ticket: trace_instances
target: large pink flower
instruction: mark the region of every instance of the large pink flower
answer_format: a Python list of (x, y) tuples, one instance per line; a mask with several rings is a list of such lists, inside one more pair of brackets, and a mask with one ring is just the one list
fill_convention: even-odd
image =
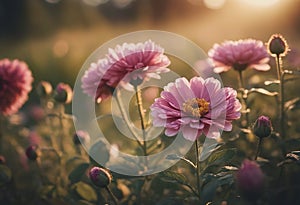
[(236, 98), (237, 92), (231, 88), (222, 88), (220, 82), (213, 78), (204, 79), (200, 77), (194, 77), (189, 81), (185, 78), (179, 78), (173, 83), (169, 83), (164, 89), (161, 94), (161, 97), (156, 99), (154, 103), (151, 107), (151, 114), (153, 118), (153, 125), (160, 127), (162, 126), (166, 128), (164, 133), (168, 136), (173, 136), (181, 131), (184, 137), (189, 140), (193, 141), (199, 137), (202, 133), (209, 138), (218, 138), (221, 130), (230, 131), (232, 128), (232, 120), (238, 119), (240, 116), (241, 103)]
[(14, 113), (18, 111), (21, 106), (26, 102), (28, 98), (28, 94), (32, 88), (31, 83), (32, 85), (33, 78), (31, 72), (28, 68), (27, 63), (17, 60), (11, 61), (7, 59), (4, 59), (0, 61), (0, 106), (1, 114), (5, 115), (9, 115)]
[(85, 93), (95, 98), (98, 102), (110, 96), (114, 88), (115, 88), (119, 85), (128, 90), (133, 90), (133, 85), (137, 85), (150, 78), (155, 78), (160, 79), (160, 73), (168, 72), (170, 70), (166, 67), (170, 65), (170, 61), (166, 55), (164, 55), (164, 49), (150, 40), (143, 43), (131, 44), (124, 43), (123, 45), (117, 45), (115, 49), (109, 49), (109, 52), (105, 58), (101, 59), (96, 63), (92, 63), (90, 67), (86, 72), (82, 79), (82, 87)]
[(212, 49), (208, 53), (209, 57), (213, 60), (215, 68), (214, 67), (214, 72), (218, 73), (225, 72), (232, 68), (239, 71), (242, 71), (249, 67), (249, 68), (253, 68), (260, 71), (266, 71), (270, 69), (270, 66), (268, 65), (269, 59), (269, 55), (263, 43), (263, 42), (257, 40), (251, 39), (245, 39), (247, 40), (230, 41), (226, 41), (220, 45), (219, 44), (215, 44)]

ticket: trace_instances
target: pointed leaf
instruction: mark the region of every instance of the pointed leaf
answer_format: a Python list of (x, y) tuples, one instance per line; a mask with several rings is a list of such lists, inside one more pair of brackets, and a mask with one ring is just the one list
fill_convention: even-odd
[(70, 173), (68, 177), (72, 184), (77, 182), (81, 180), (82, 177), (86, 172), (89, 166), (89, 164), (87, 163), (83, 163), (79, 165), (73, 169)]
[(285, 102), (284, 106), (286, 110), (293, 110), (298, 108), (299, 110), (300, 106), (300, 97), (295, 97), (297, 98), (294, 98), (286, 102)]
[(271, 92), (263, 88), (253, 88), (249, 90), (249, 94), (255, 92), (265, 95), (270, 96), (275, 96), (279, 94), (276, 92)]
[(96, 202), (97, 200), (97, 196), (96, 192), (89, 184), (82, 182), (78, 182), (72, 186), (72, 190), (81, 198), (90, 202)]
[(159, 174), (161, 180), (168, 182), (175, 183), (179, 183), (183, 185), (188, 185), (188, 183), (184, 175), (170, 171), (164, 171)]

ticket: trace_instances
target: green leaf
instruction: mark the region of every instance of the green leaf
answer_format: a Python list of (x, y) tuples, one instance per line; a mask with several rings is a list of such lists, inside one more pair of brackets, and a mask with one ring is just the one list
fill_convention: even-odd
[(88, 163), (83, 163), (81, 164), (80, 164), (71, 171), (68, 177), (68, 178), (71, 182), (72, 184), (77, 182), (81, 180), (82, 176), (85, 174), (87, 169), (88, 169), (89, 165)]
[(188, 185), (188, 183), (184, 175), (170, 171), (164, 171), (159, 174), (161, 180), (168, 182), (175, 183), (179, 183), (183, 185)]
[(94, 205), (94, 204), (84, 200), (79, 200), (77, 203), (77, 205)]
[(255, 92), (265, 95), (270, 96), (274, 96), (278, 95), (278, 92), (271, 92), (263, 88), (251, 88), (248, 93), (249, 94)]
[(270, 81), (265, 81), (264, 84), (267, 85), (275, 85), (273, 84), (278, 85), (280, 84), (280, 81), (278, 80), (272, 80)]
[(0, 165), (0, 186), (1, 186), (7, 183), (11, 180), (12, 176), (11, 170), (6, 166), (4, 165)]
[(83, 158), (76, 156), (74, 157), (73, 157), (69, 159), (66, 161), (66, 165), (65, 165), (67, 173), (69, 173), (76, 167), (85, 162), (85, 160)]
[(284, 103), (286, 104), (284, 104), (285, 110), (288, 110), (286, 111), (298, 109), (300, 108), (300, 97), (295, 97), (297, 98), (294, 98)]
[(193, 162), (186, 158), (178, 155), (176, 154), (169, 154), (171, 155), (167, 155), (166, 159), (171, 160), (180, 160), (178, 159), (182, 160), (193, 167), (196, 168), (196, 166)]
[(209, 166), (211, 165), (215, 165), (227, 163), (234, 157), (236, 153), (236, 149), (234, 148), (230, 148), (232, 149), (227, 149), (221, 150), (217, 152), (211, 153), (213, 154), (209, 157), (207, 162)]
[(216, 191), (216, 190), (219, 186), (219, 183), (217, 179), (213, 179), (210, 181), (206, 184), (205, 184), (203, 188), (202, 187), (201, 198), (202, 204), (205, 204), (209, 202), (214, 198)]
[(89, 201), (90, 202), (96, 202), (97, 200), (97, 194), (95, 190), (88, 184), (83, 182), (78, 182), (72, 186), (72, 190), (80, 197), (85, 200)]

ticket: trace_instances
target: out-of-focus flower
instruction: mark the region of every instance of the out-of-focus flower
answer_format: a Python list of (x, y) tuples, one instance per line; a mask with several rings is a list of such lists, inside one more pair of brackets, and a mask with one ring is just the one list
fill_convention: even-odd
[(30, 145), (26, 150), (25, 152), (28, 159), (35, 161), (36, 160), (38, 156), (37, 151), (38, 148), (37, 145)]
[(264, 185), (264, 175), (258, 164), (254, 161), (251, 161), (247, 159), (243, 161), (242, 165), (236, 174), (236, 180), (237, 186), (242, 195), (246, 198), (250, 200), (256, 200), (262, 193)]
[(288, 66), (294, 68), (298, 68), (299, 70), (300, 66), (300, 50), (296, 48), (292, 48), (289, 53), (289, 56), (288, 54), (286, 59), (287, 59)]
[(40, 136), (37, 132), (33, 130), (32, 132), (31, 130), (28, 136), (28, 141), (30, 145), (39, 145), (41, 142), (42, 141)]
[(1, 114), (6, 115), (10, 115), (17, 112), (23, 105), (28, 99), (28, 94), (32, 88), (31, 83), (32, 85), (33, 79), (32, 74), (28, 67), (26, 63), (22, 61), (16, 60), (11, 61), (7, 59), (2, 59), (4, 60), (0, 60), (0, 110)]
[(283, 36), (279, 34), (273, 34), (270, 38), (267, 44), (268, 50), (268, 51), (271, 55), (275, 57), (278, 56), (284, 56), (288, 53), (289, 49), (287, 42)]
[(6, 160), (4, 156), (0, 155), (0, 165), (3, 164), (7, 163), (6, 162)]
[(52, 86), (49, 82), (45, 81), (40, 81), (42, 82), (39, 82), (36, 88), (36, 90), (37, 94), (41, 97), (45, 97), (50, 95), (52, 91)]
[(269, 117), (264, 116), (260, 116), (255, 122), (254, 126), (253, 127), (253, 131), (256, 136), (260, 138), (268, 137), (271, 133), (272, 131), (272, 125), (270, 120)]
[(28, 108), (28, 113), (29, 117), (35, 121), (36, 122), (38, 122), (44, 119), (46, 115), (45, 110), (41, 107), (37, 105), (33, 105)]
[(67, 84), (63, 83), (59, 83), (56, 88), (55, 91), (54, 95), (54, 99), (58, 102), (66, 104), (70, 103), (72, 101), (73, 91), (72, 93), (72, 88)]
[(128, 90), (133, 90), (133, 86), (141, 84), (142, 82), (152, 78), (160, 79), (160, 73), (164, 73), (170, 70), (166, 67), (170, 65), (170, 61), (166, 55), (164, 55), (164, 49), (150, 40), (143, 43), (132, 44), (125, 43), (121, 45), (117, 45), (114, 49), (109, 49), (109, 52), (105, 58), (101, 59), (96, 63), (92, 63), (89, 69), (82, 78), (82, 87), (84, 92), (94, 98), (98, 102), (109, 97), (112, 93), (114, 88), (115, 88), (119, 85)]
[(220, 134), (220, 130), (230, 131), (232, 128), (232, 121), (240, 117), (241, 104), (236, 98), (237, 92), (231, 88), (221, 88), (221, 84), (218, 80), (211, 78), (204, 79), (200, 77), (194, 77), (189, 81), (185, 78), (178, 78), (174, 83), (170, 83), (166, 86), (165, 86), (160, 98), (157, 98), (150, 108), (154, 126), (163, 126), (166, 128), (165, 133), (168, 136), (175, 136), (180, 130), (186, 139), (193, 141), (199, 137), (202, 133), (210, 138), (218, 138)]
[(89, 172), (89, 176), (94, 185), (97, 185), (95, 186), (103, 188), (107, 186), (111, 183), (112, 179), (112, 175), (111, 174), (108, 170), (98, 167), (93, 167)]
[(73, 141), (75, 145), (78, 145), (82, 143), (86, 145), (87, 143), (88, 145), (90, 141), (90, 137), (88, 133), (82, 130), (78, 130), (78, 132), (77, 130), (73, 137)]
[(219, 73), (228, 71), (232, 68), (238, 71), (242, 71), (248, 68), (252, 68), (261, 71), (266, 71), (270, 69), (269, 63), (269, 56), (267, 51), (262, 41), (251, 39), (245, 39), (247, 40), (230, 41), (226, 41), (220, 45), (219, 44), (215, 44), (212, 49), (208, 53), (209, 57), (212, 59), (215, 67), (213, 72)]

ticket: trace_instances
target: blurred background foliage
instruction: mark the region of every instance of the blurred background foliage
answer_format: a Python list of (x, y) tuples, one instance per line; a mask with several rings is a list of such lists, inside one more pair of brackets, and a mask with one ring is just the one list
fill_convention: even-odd
[(292, 47), (299, 47), (300, 17), (299, 11), (300, 1), (294, 0), (201, 0), (69, 0), (1, 0), (0, 5), (0, 58), (18, 58), (27, 62), (34, 73), (35, 83), (43, 79), (55, 84), (61, 81), (74, 84), (77, 74), (85, 60), (95, 49), (105, 42), (122, 34), (139, 30), (150, 29), (164, 30), (177, 33), (190, 39), (207, 51), (216, 43), (220, 43), (226, 40), (234, 40), (246, 38), (255, 38), (266, 42), (271, 34), (280, 32), (287, 38)]

